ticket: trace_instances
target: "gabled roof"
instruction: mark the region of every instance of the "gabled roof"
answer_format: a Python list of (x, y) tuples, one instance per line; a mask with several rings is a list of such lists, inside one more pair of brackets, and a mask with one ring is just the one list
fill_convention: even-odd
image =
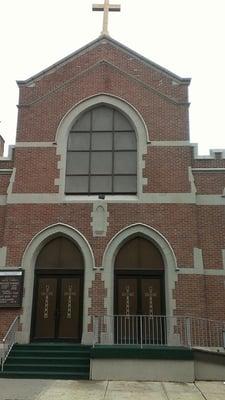
[(102, 43), (109, 43), (114, 46), (129, 54), (150, 67), (158, 71), (183, 84), (189, 84), (191, 79), (189, 78), (182, 78), (179, 76), (164, 68), (148, 59), (117, 41), (109, 36), (103, 35), (94, 40), (90, 42), (86, 45), (50, 66), (38, 73), (34, 75), (26, 80), (18, 80), (17, 83), (19, 85), (29, 84), (36, 80), (41, 78), (59, 68), (64, 65), (68, 62), (77, 57), (96, 47)]

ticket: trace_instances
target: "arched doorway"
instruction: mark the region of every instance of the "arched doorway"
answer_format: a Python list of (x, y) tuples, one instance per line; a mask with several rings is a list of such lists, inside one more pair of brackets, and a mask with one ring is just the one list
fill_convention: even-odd
[(128, 343), (143, 341), (147, 344), (155, 342), (160, 343), (164, 342), (163, 322), (160, 316), (165, 314), (164, 274), (164, 262), (161, 254), (157, 247), (149, 240), (140, 236), (136, 236), (127, 241), (120, 249), (115, 258), (115, 272), (114, 314), (118, 316), (116, 322), (116, 330), (115, 334), (117, 342), (130, 342)]
[(40, 252), (36, 260), (35, 271), (35, 276), (32, 324), (31, 335), (31, 340), (70, 340), (80, 342), (82, 331), (83, 286), (84, 264), (82, 253), (79, 249), (72, 241), (63, 236), (54, 238), (45, 245)]

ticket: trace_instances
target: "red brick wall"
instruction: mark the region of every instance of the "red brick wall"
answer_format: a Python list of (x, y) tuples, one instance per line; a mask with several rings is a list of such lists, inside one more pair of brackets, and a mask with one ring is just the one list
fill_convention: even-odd
[[(72, 60), (65, 65), (53, 70), (36, 82), (36, 86), (32, 88), (21, 86), (20, 97), (19, 122), (17, 141), (54, 141), (55, 133), (61, 119), (71, 107), (85, 98), (102, 92), (118, 96), (134, 105), (142, 115), (149, 129), (151, 140), (184, 140), (188, 138), (188, 107), (179, 103), (187, 100), (187, 85), (172, 85), (172, 79), (163, 73), (151, 68), (127, 54), (108, 45), (101, 45), (85, 54), (83, 54)], [(103, 59), (113, 64), (100, 63)]]
[(7, 258), (7, 265), (10, 266), (21, 265), (21, 258), (26, 247), (35, 234), (50, 225), (59, 222), (65, 223), (73, 226), (86, 236), (88, 241), (92, 235), (90, 223), (91, 213), (92, 210), (90, 205), (86, 204), (82, 205), (76, 204), (63, 204), (59, 205), (55, 204), (32, 205), (30, 204), (26, 205), (23, 204), (19, 205), (8, 205), (7, 210), (5, 232), (5, 236), (4, 240), (8, 247)]
[[(57, 129), (60, 122), (67, 112), (83, 99), (101, 93), (106, 93), (117, 96), (132, 104), (142, 115), (149, 131), (150, 140), (188, 140), (188, 105), (180, 104), (187, 101), (187, 85), (173, 85), (171, 76), (151, 67), (133, 56), (115, 47), (110, 43), (104, 44), (99, 43), (95, 48), (72, 59), (65, 64), (54, 69), (35, 82), (35, 86), (31, 88), (21, 85), (17, 141), (42, 141), (54, 142)], [(54, 184), (54, 179), (58, 176), (57, 163), (58, 159), (53, 149), (16, 149), (15, 165), (16, 169), (16, 176), (13, 188), (14, 193), (28, 193), (57, 192), (58, 188)], [(186, 167), (190, 165), (191, 151), (182, 149), (150, 149), (150, 159), (146, 163), (146, 175), (152, 182), (149, 190), (153, 192), (185, 192), (189, 191), (188, 173)], [(182, 168), (176, 168), (173, 157), (181, 157), (186, 161)], [(171, 169), (171, 178), (168, 178), (167, 169)], [(102, 59), (111, 64), (102, 63)], [(175, 184), (175, 176), (177, 180)]]
[(92, 208), (91, 205), (85, 204), (81, 205), (77, 204), (63, 204), (59, 205), (55, 204), (47, 205), (49, 204), (25, 205), (8, 205), (5, 230), (5, 236), (4, 240), (8, 247), (8, 251), (7, 264), (12, 266), (16, 265), (20, 265), (23, 252), (25, 248), (33, 236), (46, 227), (57, 222), (61, 222), (72, 226), (79, 230), (87, 239), (91, 244), (96, 260), (97, 266), (102, 266), (102, 256), (108, 242), (117, 232), (129, 225), (135, 223), (144, 223), (156, 229), (167, 238), (174, 250), (178, 260), (178, 264), (188, 267), (193, 265), (193, 247), (198, 247), (198, 237), (195, 216), (196, 215), (195, 206), (191, 205), (179, 205), (171, 204), (165, 205), (143, 204), (133, 204), (108, 205), (109, 219), (109, 227), (106, 237), (93, 237), (92, 230), (90, 225)]
[(141, 61), (132, 54), (125, 52), (121, 49), (113, 46), (114, 45), (108, 43), (106, 44), (98, 43), (95, 47), (72, 58), (65, 63), (59, 64), (57, 68), (53, 68), (44, 76), (36, 81), (36, 87), (22, 88), (20, 99), (20, 103), (28, 103), (32, 102), (58, 87), (64, 81), (69, 81), (74, 79), (74, 77), (80, 74), (100, 61), (104, 60), (112, 64), (126, 73), (144, 82), (165, 95), (170, 96), (178, 101), (187, 101), (188, 97), (187, 90), (187, 85), (172, 85), (172, 78), (169, 76), (154, 68), (149, 67), (149, 64)]
[(225, 187), (225, 173), (210, 173), (206, 173), (203, 172), (199, 173), (194, 173), (194, 177), (195, 185), (197, 189), (197, 193), (200, 194), (215, 194), (222, 195), (223, 191)]
[(190, 192), (191, 188), (190, 185), (188, 168), (191, 164), (191, 155), (190, 148), (184, 147), (157, 147), (153, 146), (148, 148), (148, 153), (145, 157), (145, 169), (143, 174), (148, 180), (148, 185), (144, 185), (144, 191), (151, 193), (165, 193)]
[(224, 232), (225, 226), (225, 217), (224, 206), (201, 206), (197, 208), (199, 213), (197, 214), (198, 224), (199, 246), (203, 252), (203, 260), (205, 268), (209, 268), (210, 269), (215, 268), (221, 269), (223, 268), (222, 257), (222, 249), (225, 249), (225, 236)]
[(14, 319), (15, 319), (17, 315), (19, 315), (21, 311), (20, 310), (12, 309), (0, 309), (0, 341), (4, 337)]
[(224, 321), (225, 309), (225, 288), (224, 284), (225, 280), (224, 277), (216, 276), (206, 276), (205, 279), (206, 302), (207, 308), (207, 318), (212, 319), (216, 319)]
[(4, 246), (3, 245), (3, 239), (4, 231), (5, 215), (5, 209), (6, 207), (4, 206), (0, 206), (0, 247)]
[(59, 158), (56, 154), (56, 148), (17, 148), (15, 152), (15, 162), (16, 172), (15, 181), (13, 185), (13, 193), (54, 193), (58, 192), (59, 188), (55, 184), (55, 179), (59, 177), (59, 171), (57, 168), (57, 162)]
[[(8, 161), (4, 160), (0, 160), (0, 169), (12, 169), (14, 164), (14, 159), (13, 159), (9, 161), (7, 160)], [(13, 157), (14, 155), (14, 150), (13, 152)]]
[(8, 187), (10, 180), (10, 175), (0, 175), (0, 195), (6, 195)]
[(225, 168), (225, 159), (205, 159), (194, 159), (193, 157), (193, 161), (192, 166), (194, 168)]
[(178, 275), (178, 281), (177, 281), (174, 293), (174, 297), (176, 300), (176, 315), (185, 316), (189, 315), (197, 317), (207, 317), (206, 297), (205, 286), (205, 277), (200, 275)]

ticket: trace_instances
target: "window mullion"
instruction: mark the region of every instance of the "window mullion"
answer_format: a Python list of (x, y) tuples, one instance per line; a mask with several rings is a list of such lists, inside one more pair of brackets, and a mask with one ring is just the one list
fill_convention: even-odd
[(93, 113), (91, 110), (90, 114), (91, 112), (90, 119), (90, 139), (89, 156), (89, 167), (88, 184), (88, 193), (90, 196), (91, 188), (91, 165), (92, 149), (92, 139), (93, 123)]
[(114, 193), (114, 170), (115, 168), (114, 163), (115, 159), (114, 155), (115, 145), (115, 111), (113, 108), (113, 119), (112, 124), (113, 122), (112, 131), (112, 193)]

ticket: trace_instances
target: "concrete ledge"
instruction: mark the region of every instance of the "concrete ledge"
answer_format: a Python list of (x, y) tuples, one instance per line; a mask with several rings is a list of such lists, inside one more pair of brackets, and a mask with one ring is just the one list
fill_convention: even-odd
[(195, 375), (195, 379), (203, 381), (203, 380), (212, 381), (225, 381), (225, 354), (221, 353), (204, 350), (194, 350), (194, 357)]
[(103, 345), (91, 349), (91, 360), (90, 379), (95, 380), (128, 381), (136, 380), (143, 381), (164, 381), (178, 382), (211, 381), (225, 381), (225, 352), (221, 352), (211, 349), (190, 349), (182, 347), (162, 346), (146, 346), (142, 349), (137, 346), (119, 346), (115, 345), (111, 346)]
[(143, 347), (131, 345), (100, 345), (91, 349), (90, 355), (91, 359), (90, 379), (95, 380), (118, 380), (127, 381), (131, 380), (150, 381), (194, 382), (194, 362), (192, 350), (183, 347), (163, 346), (145, 346)]
[(157, 381), (188, 382), (194, 382), (194, 361), (192, 360), (187, 361), (177, 360), (150, 360), (144, 359), (140, 360), (136, 359), (91, 359), (90, 379), (95, 380), (109, 380), (130, 381), (134, 380), (145, 381)]

